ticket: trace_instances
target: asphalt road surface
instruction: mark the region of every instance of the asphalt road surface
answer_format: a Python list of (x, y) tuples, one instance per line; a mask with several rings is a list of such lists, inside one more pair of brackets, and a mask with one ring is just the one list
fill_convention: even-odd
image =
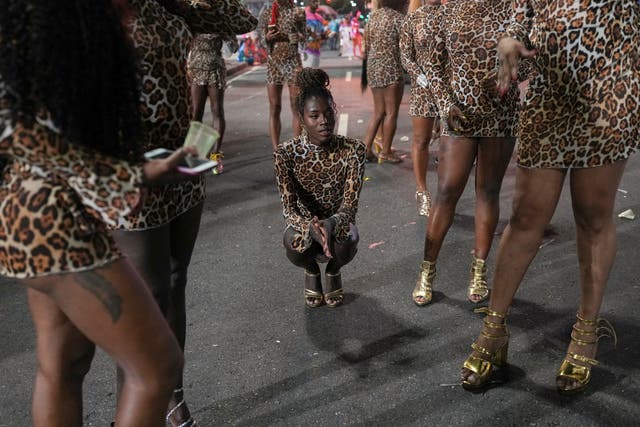
[[(302, 293), (302, 272), (287, 262), (282, 246), (283, 219), (273, 173), (271, 149), (267, 132), (267, 104), (264, 66), (257, 66), (231, 78), (226, 97), (227, 131), (224, 143), (225, 173), (208, 177), (208, 197), (190, 272), (185, 383), (186, 397), (199, 426), (233, 425), (252, 426), (348, 425), (493, 426), (636, 426), (640, 417), (640, 332), (638, 244), (638, 220), (616, 219), (619, 249), (601, 314), (614, 324), (619, 339), (615, 347), (612, 340), (601, 340), (591, 387), (583, 394), (570, 398), (557, 395), (553, 380), (565, 352), (577, 305), (578, 273), (571, 204), (566, 187), (552, 222), (553, 230), (531, 266), (509, 316), (511, 382), (478, 395), (465, 392), (459, 384), (459, 370), (482, 323), (465, 296), (473, 242), (474, 199), (472, 178), (458, 206), (456, 216), (439, 258), (434, 303), (424, 308), (415, 307), (410, 298), (421, 259), (426, 220), (417, 216), (409, 152), (411, 132), (406, 88), (394, 147), (408, 158), (400, 165), (368, 165), (357, 218), (361, 237), (359, 252), (352, 264), (342, 269), (347, 301), (340, 308), (305, 309)], [(30, 426), (30, 400), (35, 366), (34, 335), (23, 288), (4, 279), (0, 283), (0, 426)], [(370, 93), (359, 93), (360, 62), (326, 53), (323, 63), (330, 74), (340, 117), (338, 132), (362, 138), (372, 107)], [(85, 425), (108, 426), (115, 409), (114, 365), (99, 351), (85, 383)], [(616, 214), (630, 208), (640, 215), (640, 157), (630, 159), (616, 202)], [(515, 167), (509, 166), (501, 197), (501, 231), (510, 213)], [(283, 138), (291, 137), (290, 113), (284, 92)], [(436, 188), (435, 164), (431, 164), (428, 179), (431, 190)], [(488, 262), (492, 269), (498, 236)]]

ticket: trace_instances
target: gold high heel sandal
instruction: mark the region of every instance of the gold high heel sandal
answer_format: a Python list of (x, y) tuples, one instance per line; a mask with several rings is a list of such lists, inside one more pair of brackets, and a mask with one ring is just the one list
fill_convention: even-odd
[(324, 294), (324, 298), (326, 305), (330, 308), (334, 308), (339, 306), (343, 303), (344, 297), (344, 292), (342, 288), (341, 271), (335, 274), (325, 273), (325, 282), (327, 289), (332, 289), (332, 290)]
[[(479, 356), (470, 355), (463, 364), (463, 368), (470, 372), (462, 380), (462, 384), (463, 388), (473, 391), (504, 383), (508, 379), (507, 364), (507, 360), (509, 337), (509, 333), (506, 328), (505, 315), (491, 310), (485, 307), (474, 310), (474, 312), (487, 314), (483, 320), (483, 328), (481, 332), (481, 336), (489, 340), (498, 340), (506, 338), (506, 342), (495, 350), (491, 351), (474, 342), (471, 347)], [(500, 324), (488, 320), (488, 317), (496, 317), (503, 320)], [(487, 332), (486, 329), (503, 331), (499, 334)], [(472, 375), (476, 376), (476, 382), (471, 382), (467, 380)]]
[[(486, 300), (489, 296), (489, 290), (486, 278), (487, 273), (486, 260), (478, 258), (474, 256), (472, 261), (467, 296), (470, 302), (477, 304)], [(474, 294), (480, 297), (479, 299), (475, 300), (471, 298)]]
[(324, 301), (323, 298), (323, 294), (316, 289), (322, 289), (320, 277), (320, 273), (314, 274), (310, 273), (305, 270), (304, 285), (304, 294), (305, 304), (307, 307), (314, 308), (321, 306)]
[[(556, 377), (556, 383), (562, 379), (573, 381), (576, 387), (568, 387), (568, 382), (563, 386), (557, 385), (558, 392), (562, 394), (574, 394), (583, 391), (587, 386), (591, 379), (591, 368), (597, 365), (599, 361), (573, 352), (567, 352)], [(573, 325), (571, 335), (571, 341), (579, 346), (597, 345), (600, 338), (607, 337), (614, 337), (614, 345), (617, 344), (617, 337), (615, 331), (612, 326), (607, 320), (599, 318), (595, 320), (587, 320), (576, 314), (578, 321)], [(582, 329), (577, 326), (578, 322), (587, 327), (593, 327), (593, 329)], [(582, 364), (577, 364), (572, 361), (580, 362)]]
[(430, 212), (431, 206), (431, 196), (429, 191), (416, 191), (415, 196), (418, 208), (418, 212), (420, 216), (428, 217)]
[[(430, 303), (432, 299), (432, 287), (436, 274), (436, 263), (431, 261), (423, 260), (421, 264), (421, 268), (418, 279), (412, 294), (412, 298), (415, 304), (419, 306), (424, 306)], [(423, 298), (423, 301), (417, 301), (419, 297)]]
[(387, 154), (381, 152), (377, 154), (378, 162), (378, 164), (381, 164), (385, 162), (393, 164), (397, 164), (403, 162), (402, 158), (398, 157), (394, 152)]

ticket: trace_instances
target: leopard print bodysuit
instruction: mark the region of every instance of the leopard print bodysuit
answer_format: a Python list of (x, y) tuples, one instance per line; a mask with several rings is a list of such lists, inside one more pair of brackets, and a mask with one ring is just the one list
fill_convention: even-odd
[(276, 178), (281, 197), (286, 227), (296, 231), (291, 245), (295, 250), (301, 253), (307, 250), (312, 243), (308, 225), (314, 216), (323, 219), (331, 217), (336, 220), (334, 235), (337, 242), (344, 242), (349, 238), (350, 224), (355, 224), (359, 196), (363, 180), (366, 148), (361, 141), (334, 134), (331, 144), (326, 147), (320, 147), (310, 143), (304, 130), (300, 136), (289, 140), (280, 145), (274, 154)]
[[(145, 151), (157, 148), (176, 149), (182, 145), (189, 126), (190, 91), (186, 71), (186, 62), (193, 33), (211, 33), (240, 34), (253, 30), (258, 22), (238, 0), (221, 0), (211, 1), (208, 8), (190, 5), (186, 0), (176, 2), (176, 10), (169, 11), (154, 0), (132, 0), (130, 4), (136, 13), (130, 25), (130, 35), (140, 60), (142, 87), (141, 110), (147, 138), (143, 142)], [(119, 220), (117, 229), (139, 230), (159, 227), (169, 222), (174, 218), (203, 202), (206, 190), (204, 175), (194, 179), (168, 185), (151, 187), (142, 209)]]
[[(518, 120), (519, 92), (515, 84), (504, 97), (499, 97), (496, 92), (497, 42), (504, 32), (511, 16), (511, 7), (510, 0), (461, 0), (441, 5), (435, 18), (439, 25), (432, 27), (434, 45), (430, 50), (430, 58), (424, 65), (427, 77), (437, 102), (442, 125), (442, 135), (474, 137), (509, 137), (514, 136)], [(448, 127), (446, 119), (453, 104), (459, 108), (466, 118), (465, 127), (461, 132), (455, 133)]]
[(368, 85), (373, 88), (381, 88), (403, 82), (403, 71), (400, 56), (399, 41), (400, 31), (404, 18), (403, 14), (390, 8), (384, 7), (371, 12), (365, 31), (365, 39), (367, 66), (367, 77)]
[(221, 54), (223, 39), (219, 34), (198, 34), (192, 42), (187, 61), (188, 76), (191, 83), (200, 86), (210, 86), (223, 90), (226, 86), (226, 68), (224, 59)]
[(399, 40), (400, 56), (402, 64), (411, 78), (411, 86), (409, 114), (412, 117), (433, 118), (438, 115), (436, 103), (430, 89), (422, 87), (416, 83), (417, 76), (424, 73), (423, 65), (429, 58), (429, 47), (433, 45), (433, 41), (429, 38), (432, 33), (430, 29), (439, 24), (434, 20), (439, 6), (431, 5), (424, 5), (407, 15), (402, 25)]
[(537, 50), (534, 72), (526, 93), (519, 132), (518, 165), (531, 168), (579, 168), (600, 166), (627, 158), (638, 149), (640, 120), (638, 109), (640, 102), (640, 9), (635, 1), (613, 0), (560, 0), (556, 1), (518, 0), (513, 5), (513, 17), (507, 34)]
[[(258, 33), (262, 36), (261, 43), (269, 48), (269, 52), (267, 66), (267, 83), (278, 85), (295, 85), (295, 75), (302, 67), (302, 63), (298, 48), (298, 43), (291, 43), (288, 41), (281, 41), (270, 43), (266, 41), (266, 36), (271, 16), (271, 8), (266, 8), (260, 18)], [(304, 41), (306, 32), (306, 21), (304, 10), (296, 7), (286, 7), (280, 6), (279, 11), (279, 15), (276, 23), (277, 27), (282, 34), (294, 36), (300, 41)]]

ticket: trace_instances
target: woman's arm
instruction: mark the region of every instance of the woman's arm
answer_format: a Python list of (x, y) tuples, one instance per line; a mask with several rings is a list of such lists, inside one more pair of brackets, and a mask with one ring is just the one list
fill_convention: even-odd
[(425, 72), (428, 82), (438, 106), (441, 116), (445, 121), (448, 116), (451, 107), (455, 105), (455, 101), (450, 90), (450, 80), (447, 76), (446, 72), (449, 60), (447, 50), (446, 40), (448, 29), (446, 21), (446, 14), (447, 6), (441, 6), (437, 12), (434, 22), (438, 22), (439, 24), (428, 28), (426, 37), (431, 41), (431, 45), (428, 46), (429, 58), (426, 64), (424, 64)]
[(185, 0), (179, 0), (177, 13), (184, 18), (186, 22), (194, 33), (208, 33), (243, 34), (251, 31), (255, 29), (257, 25), (257, 20), (245, 6), (238, 0), (208, 0), (195, 3)]
[(295, 183), (293, 175), (293, 167), (287, 159), (285, 151), (281, 148), (274, 152), (274, 162), (277, 185), (279, 189), (285, 222), (286, 227), (291, 227), (297, 231), (303, 236), (301, 245), (293, 245), (302, 250), (308, 248), (311, 243), (310, 229), (310, 220), (305, 219), (300, 213), (297, 206), (298, 197), (295, 191)]
[(344, 182), (343, 199), (340, 208), (329, 219), (333, 221), (335, 225), (333, 234), (338, 242), (342, 242), (346, 240), (350, 229), (349, 224), (354, 223), (358, 207), (359, 196), (362, 186), (364, 174), (366, 151), (364, 144), (359, 141), (351, 141), (356, 146), (348, 164), (349, 170)]
[(419, 65), (415, 62), (416, 54), (414, 43), (414, 29), (415, 21), (413, 18), (415, 13), (410, 13), (405, 19), (401, 27), (399, 43), (400, 57), (402, 65), (409, 75), (411, 79), (412, 85), (416, 86), (416, 81), (419, 75), (424, 73), (423, 72)]

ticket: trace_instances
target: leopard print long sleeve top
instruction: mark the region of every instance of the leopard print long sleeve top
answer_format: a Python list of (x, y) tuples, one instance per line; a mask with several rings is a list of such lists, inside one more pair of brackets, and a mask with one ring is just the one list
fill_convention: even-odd
[[(518, 119), (519, 92), (517, 86), (513, 86), (505, 96), (499, 97), (495, 91), (497, 64), (497, 42), (505, 31), (511, 15), (511, 0), (461, 0), (441, 5), (435, 18), (439, 25), (432, 27), (434, 44), (430, 50), (430, 57), (425, 65), (427, 78), (434, 94), (442, 120), (443, 135), (461, 135), (469, 137), (509, 137), (514, 135)], [(446, 122), (450, 109), (454, 105), (461, 109), (467, 119), (465, 128), (462, 132), (454, 134)]]
[(433, 46), (433, 42), (430, 37), (433, 33), (430, 29), (439, 24), (435, 19), (439, 5), (424, 5), (407, 15), (401, 27), (399, 43), (401, 63), (411, 78), (411, 91), (409, 116), (428, 118), (438, 116), (436, 103), (431, 90), (420, 86), (416, 83), (416, 79), (420, 74), (424, 74), (425, 65), (429, 59), (429, 48)]
[(351, 224), (355, 224), (359, 197), (363, 182), (365, 159), (365, 145), (360, 141), (335, 134), (331, 143), (326, 147), (320, 147), (310, 143), (305, 131), (300, 136), (289, 140), (280, 145), (274, 154), (275, 160), (275, 172), (282, 203), (286, 227), (295, 230), (296, 234), (292, 244), (296, 251), (305, 252), (313, 243), (308, 229), (310, 222), (315, 215), (320, 219), (334, 218), (335, 222), (334, 236), (339, 243), (347, 240)]
[(519, 132), (518, 164), (524, 167), (537, 168), (579, 168), (600, 166), (627, 158), (638, 149), (640, 142), (640, 118), (638, 111), (640, 100), (640, 9), (636, 2), (620, 0), (596, 0), (588, 1), (566, 0), (551, 2), (536, 0), (513, 0), (513, 16), (507, 32), (510, 36), (537, 50), (534, 71), (526, 93)]

